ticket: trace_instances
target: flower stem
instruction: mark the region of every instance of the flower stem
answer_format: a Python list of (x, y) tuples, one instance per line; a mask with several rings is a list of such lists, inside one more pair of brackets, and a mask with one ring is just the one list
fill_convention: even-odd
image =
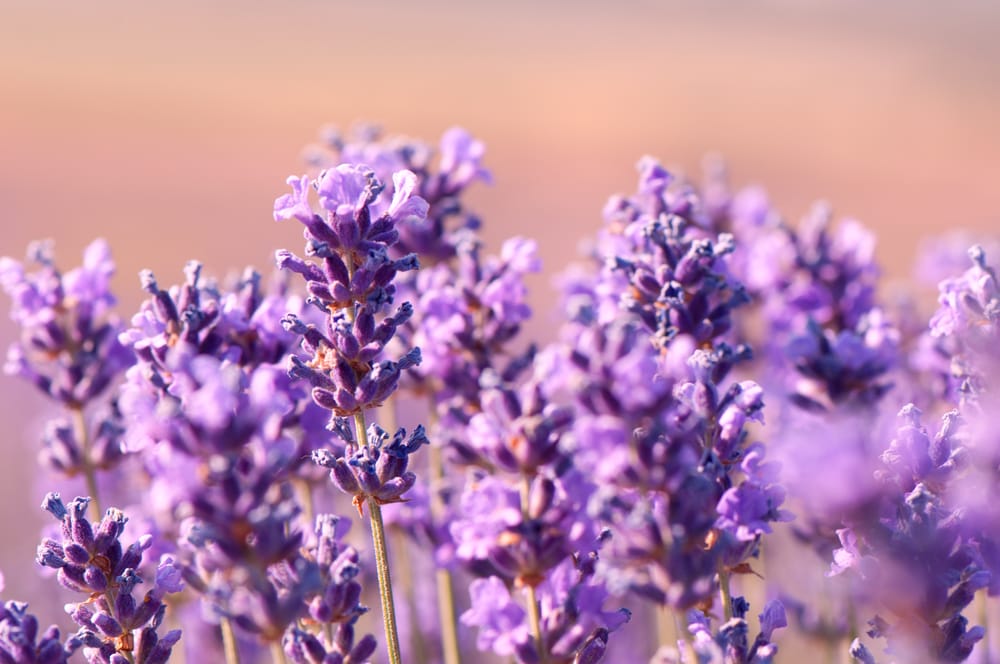
[(270, 644), (271, 657), (273, 664), (289, 664), (280, 641), (275, 641)]
[(990, 640), (990, 614), (987, 593), (978, 593), (979, 611), (979, 621), (985, 632), (980, 644), (978, 646), (983, 654), (983, 662), (990, 662), (990, 651), (991, 647)]
[(303, 509), (303, 516), (307, 529), (313, 529), (315, 522), (315, 511), (312, 487), (309, 481), (301, 478), (296, 478), (291, 480), (298, 496)]
[(240, 664), (240, 658), (235, 635), (232, 624), (228, 618), (224, 616), (220, 618), (220, 626), (222, 635), (223, 647), (226, 664)]
[[(385, 634), (390, 664), (402, 664), (394, 606), (391, 577), (388, 559), (388, 550), (380, 506), (375, 499), (368, 497), (366, 501), (369, 511), (376, 565)], [(362, 448), (369, 446), (364, 413), (359, 412), (354, 415), (357, 443)]]
[(380, 506), (374, 499), (368, 498), (367, 503), (369, 510), (379, 587), (379, 591), (383, 615), (384, 628), (390, 664), (402, 664), (401, 656), (397, 631), (385, 535)]
[(75, 406), (70, 409), (76, 438), (80, 444), (82, 460), (82, 465), (87, 491), (91, 500), (89, 507), (91, 519), (95, 524), (100, 521), (103, 511), (101, 507), (96, 477), (96, 470), (91, 458), (91, 443), (85, 417), (81, 406)]
[(732, 602), (730, 590), (730, 572), (723, 570), (719, 570), (720, 596), (723, 607), (724, 620), (728, 622), (733, 617)]
[[(457, 634), (457, 626), (453, 579), (449, 569), (441, 567), (436, 569), (436, 584), (439, 619), (441, 627), (441, 644), (444, 664), (460, 664), (460, 652)], [(439, 445), (432, 443), (429, 447), (430, 511), (433, 524), (439, 524), (445, 517), (446, 507), (442, 494), (442, 487), (445, 477), (443, 452)], [(429, 405), (431, 426), (436, 430), (437, 420), (435, 404), (431, 401)]]
[[(420, 626), (419, 615), (416, 611), (408, 612), (410, 640), (410, 653), (415, 661), (427, 661), (429, 658), (427, 646), (423, 631)], [(394, 591), (401, 593), (409, 606), (420, 606), (416, 596), (415, 584), (410, 567), (405, 562), (401, 565), (398, 564)], [(406, 533), (399, 527), (394, 528), (390, 527), (390, 536), (397, 551), (407, 549)]]
[[(543, 637), (541, 628), (540, 613), (535, 586), (528, 583), (527, 588), (527, 605), (531, 629), (535, 642), (541, 664), (547, 664), (548, 658), (544, 645)], [(522, 515), (526, 522), (529, 518), (529, 513), (531, 478), (527, 475), (522, 475), (520, 489), (520, 496)]]

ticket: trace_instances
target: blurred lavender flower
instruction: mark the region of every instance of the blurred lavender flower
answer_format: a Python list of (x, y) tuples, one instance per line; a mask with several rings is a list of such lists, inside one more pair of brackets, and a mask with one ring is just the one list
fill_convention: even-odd
[(34, 243), (29, 248), (29, 257), (39, 268), (29, 273), (25, 265), (7, 257), (0, 258), (0, 283), (13, 301), (11, 316), (21, 329), (21, 341), (10, 345), (5, 366), (6, 373), (24, 378), (66, 409), (68, 417), (51, 421), (47, 426), (39, 456), (42, 464), (68, 477), (82, 476), (94, 501), (94, 517), (99, 515), (97, 470), (108, 471), (120, 463), (123, 456), (121, 441), (122, 426), (120, 413), (113, 399), (108, 404), (104, 399), (109, 389), (135, 361), (134, 353), (117, 339), (123, 325), (113, 310), (116, 302), (110, 291), (110, 281), (115, 269), (107, 243), (97, 239), (85, 249), (83, 265), (64, 274), (56, 267), (50, 243)]
[[(377, 645), (373, 636), (367, 635), (355, 642), (355, 623), (369, 609), (359, 603), (362, 589), (357, 579), (360, 572), (357, 551), (352, 547), (343, 545), (340, 541), (350, 524), (333, 515), (324, 514), (317, 517), (313, 542), (305, 549), (305, 559), (318, 570), (321, 582), (318, 592), (310, 598), (308, 613), (310, 622), (320, 627), (320, 634), (315, 634), (296, 627), (286, 633), (283, 644), (286, 655), (296, 664), (318, 664), (363, 662), (373, 654)], [(278, 576), (290, 578), (298, 575), (286, 564), (283, 570), (278, 571)]]
[[(609, 594), (603, 585), (593, 580), (595, 557), (584, 557), (578, 566), (566, 558), (538, 588), (542, 619), (542, 640), (545, 650), (545, 660), (554, 664), (596, 663), (604, 657), (610, 632), (616, 630), (629, 620), (630, 614), (626, 609), (607, 611), (602, 607)], [(461, 623), (479, 628), (477, 646), (481, 651), (491, 651), (502, 657), (514, 657), (516, 661), (528, 664), (542, 661), (531, 635), (527, 611), (512, 598), (508, 587), (500, 577), (491, 576), (473, 581), (470, 590), (473, 606), (461, 616)]]
[(246, 367), (279, 362), (293, 345), (294, 337), (281, 329), (280, 320), (290, 306), (295, 306), (295, 299), (288, 296), (280, 282), (274, 292), (266, 294), (261, 290), (261, 276), (248, 268), (228, 292), (223, 292), (213, 281), (202, 278), (203, 265), (196, 261), (191, 261), (185, 266), (185, 283), (163, 291), (151, 271), (143, 271), (140, 276), (142, 287), (151, 296), (132, 320), (132, 327), (121, 336), (123, 342), (133, 347), (139, 358), (153, 369), (162, 374), (168, 371), (167, 358), (173, 348), (175, 353), (212, 355)]
[(201, 265), (192, 261), (186, 268), (186, 284), (164, 291), (147, 272), (142, 280), (151, 297), (124, 336), (143, 361), (129, 373), (121, 401), (129, 423), (126, 439), (130, 449), (141, 452), (151, 486), (146, 507), (159, 525), (177, 541), (176, 551), (191, 589), (199, 593), (214, 618), (222, 618), (265, 641), (279, 644), (287, 627), (305, 612), (307, 594), (318, 582), (318, 576), (305, 573), (280, 588), (268, 569), (280, 563), (303, 565), (297, 550), (302, 537), (293, 524), (300, 510), (293, 498), (289, 480), (296, 475), (304, 439), (307, 412), (298, 405), (306, 393), (294, 387), (279, 365), (291, 351), (296, 338), (281, 327), (281, 316), (297, 304), (280, 283), (272, 294), (263, 295), (256, 272), (247, 271), (232, 292), (225, 293), (201, 278)]
[(579, 410), (566, 446), (584, 467), (591, 468), (603, 487), (591, 501), (590, 511), (613, 531), (607, 557), (609, 581), (617, 591), (629, 590), (659, 603), (686, 608), (705, 603), (730, 572), (749, 572), (747, 559), (756, 554), (759, 537), (770, 530), (770, 522), (789, 520), (790, 514), (780, 509), (785, 493), (776, 482), (776, 465), (763, 463), (763, 445), (749, 446), (747, 426), (762, 419), (762, 390), (754, 382), (729, 382), (730, 371), (751, 357), (749, 346), (739, 343), (732, 314), (750, 299), (728, 264), (736, 248), (731, 234), (715, 234), (713, 218), (692, 187), (679, 183), (655, 161), (647, 157), (639, 163), (640, 177), (636, 195), (612, 198), (605, 209), (606, 224), (594, 247), (601, 266), (594, 277), (576, 275), (564, 282), (569, 317), (564, 348), (542, 354), (546, 391), (569, 396)]
[[(710, 619), (699, 611), (691, 611), (688, 615), (688, 629), (693, 639), (688, 643), (680, 641), (677, 648), (662, 647), (650, 664), (683, 664), (693, 661), (699, 664), (771, 664), (779, 651), (772, 639), (774, 631), (788, 625), (783, 604), (776, 600), (768, 601), (759, 617), (761, 632), (749, 643), (749, 630), (746, 616), (750, 605), (741, 597), (735, 597), (732, 602), (733, 608), (733, 618), (720, 625), (717, 632), (713, 633)], [(688, 652), (696, 659), (689, 659)]]
[[(479, 580), (470, 589), (474, 606), (462, 618), (463, 623), (481, 626), (479, 648), (517, 655), (519, 661), (598, 662), (604, 655), (609, 634), (629, 618), (627, 612), (604, 612), (601, 607), (608, 594), (602, 580), (593, 579), (597, 550), (603, 537), (586, 511), (587, 501), (596, 486), (582, 474), (559, 444), (572, 416), (568, 409), (547, 403), (539, 385), (530, 381), (519, 390), (499, 386), (485, 391), (481, 397), (484, 411), (472, 417), (467, 429), (468, 442), (460, 460), (492, 470), (493, 476), (480, 471), (464, 487), (450, 527), (457, 560), (478, 576), (491, 577), (489, 583)], [(525, 589), (527, 610), (510, 603), (509, 587)], [(565, 566), (575, 570), (572, 561), (579, 562), (579, 582), (570, 580)], [(526, 641), (520, 624), (523, 618), (531, 625), (530, 637)]]
[(945, 416), (941, 431), (932, 440), (920, 424), (920, 412), (910, 404), (899, 413), (902, 421), (898, 434), (882, 456), (883, 468), (876, 474), (887, 488), (875, 510), (838, 533), (842, 546), (834, 552), (831, 576), (850, 572), (859, 576), (858, 592), (878, 607), (888, 608), (896, 618), (893, 625), (876, 615), (869, 636), (886, 638), (892, 652), (908, 660), (963, 661), (984, 633), (983, 627), (969, 628), (961, 612), (971, 603), (976, 592), (990, 584), (992, 578), (981, 555), (984, 534), (991, 539), (992, 533), (978, 531), (978, 523), (969, 521), (965, 506), (951, 504), (955, 493), (948, 488), (964, 484), (965, 451), (956, 412)]
[(179, 506), (178, 513), (183, 519), (184, 535), (181, 552), (189, 561), (185, 567), (185, 577), (193, 588), (201, 594), (217, 615), (228, 617), (236, 625), (268, 642), (280, 641), (287, 627), (306, 612), (306, 597), (320, 584), (318, 574), (305, 570), (291, 583), (279, 584), (272, 574), (271, 567), (282, 563), (297, 567), (302, 534), (289, 528), (299, 510), (288, 484), (279, 484), (273, 479), (281, 473), (276, 467), (287, 462), (277, 458), (248, 463), (247, 459), (218, 455), (210, 459), (202, 487)]
[(101, 395), (134, 360), (130, 351), (116, 339), (122, 324), (113, 312), (116, 301), (108, 288), (115, 269), (107, 243), (97, 239), (86, 248), (82, 266), (64, 274), (55, 266), (50, 243), (34, 243), (29, 248), (29, 259), (40, 267), (36, 272), (27, 272), (25, 265), (7, 257), (0, 258), (0, 283), (13, 302), (11, 317), (21, 327), (22, 341), (9, 347), (5, 372), (24, 378), (50, 397), (68, 408), (81, 408)]
[(7, 664), (67, 664), (72, 654), (82, 646), (81, 638), (74, 635), (62, 643), (59, 628), (53, 625), (39, 635), (39, 622), (35, 616), (27, 612), (27, 604), (22, 602), (9, 601), (0, 606), (0, 660)]
[(951, 377), (962, 399), (978, 400), (984, 391), (996, 388), (988, 383), (988, 377), (995, 374), (998, 369), (995, 352), (1000, 333), (1000, 291), (995, 270), (987, 263), (985, 253), (978, 245), (968, 250), (973, 266), (960, 277), (942, 281), (940, 285), (939, 306), (930, 323), (931, 336), (950, 342), (947, 350), (951, 355)]
[(535, 347), (529, 346), (524, 352), (512, 352), (511, 343), (532, 313), (527, 304), (526, 275), (540, 270), (535, 242), (521, 238), (508, 239), (502, 246), (500, 256), (482, 257), (480, 242), (470, 234), (464, 234), (457, 243), (454, 264), (442, 263), (420, 271), (413, 286), (418, 313), (406, 332), (422, 350), (421, 366), (410, 375), (416, 379), (415, 391), (432, 394), (442, 415), (447, 416), (447, 411), (458, 409), (465, 413), (477, 410), (480, 385), (491, 370), (498, 373), (502, 381), (513, 382), (530, 363)]

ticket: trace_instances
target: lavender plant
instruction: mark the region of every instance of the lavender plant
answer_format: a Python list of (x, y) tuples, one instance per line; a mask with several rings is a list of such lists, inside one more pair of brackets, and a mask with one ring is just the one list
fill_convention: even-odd
[(288, 179), (294, 191), (275, 202), (275, 220), (294, 218), (305, 226), (306, 255), (317, 259), (322, 267), (283, 250), (277, 253), (278, 266), (303, 276), (310, 296), (307, 302), (325, 312), (324, 330), (305, 324), (293, 314), (285, 319), (287, 329), (303, 336), (303, 348), (311, 357), (306, 361), (293, 355), (288, 368), (291, 376), (309, 381), (313, 400), (338, 418), (353, 417), (356, 441), (342, 421), (333, 420), (330, 427), (347, 445), (339, 456), (323, 450), (314, 452), (313, 460), (331, 469), (331, 476), (338, 487), (352, 496), (360, 514), (368, 507), (377, 563), (381, 601), (389, 659), (395, 664), (401, 661), (381, 506), (399, 500), (416, 480), (406, 469), (408, 457), (426, 441), (420, 428), (402, 445), (405, 431), (396, 432), (391, 445), (383, 445), (390, 437), (376, 428), (369, 439), (365, 411), (380, 406), (397, 387), (402, 372), (420, 362), (420, 349), (411, 348), (397, 361), (379, 359), (398, 326), (411, 316), (412, 306), (405, 304), (386, 316), (394, 295), (393, 280), (397, 272), (416, 269), (418, 263), (412, 254), (399, 259), (390, 258), (388, 248), (398, 239), (397, 222), (426, 216), (428, 203), (414, 193), (416, 177), (406, 170), (393, 175), (395, 193), (389, 202), (382, 197), (383, 187), (373, 172), (365, 167), (346, 164), (322, 171), (314, 186), (326, 218), (313, 212), (308, 199), (308, 177)]
[[(994, 513), (1000, 469), (1000, 443), (993, 426), (1000, 289), (984, 249), (971, 249), (972, 268), (941, 283), (939, 307), (927, 326), (915, 306), (901, 319), (879, 302), (873, 235), (857, 222), (834, 223), (827, 207), (817, 207), (798, 228), (784, 223), (760, 188), (731, 192), (718, 161), (701, 189), (674, 176), (652, 157), (640, 160), (637, 192), (610, 198), (586, 266), (561, 277), (564, 319), (558, 339), (537, 344), (521, 337), (531, 315), (525, 281), (541, 267), (533, 240), (511, 237), (491, 256), (464, 194), (476, 182), (490, 182), (482, 143), (460, 128), (447, 131), (437, 147), (363, 128), (349, 135), (330, 131), (309, 157), (317, 173), (287, 179), (292, 191), (275, 201), (274, 218), (304, 226), (305, 252), (276, 251), (278, 273), (268, 280), (250, 267), (234, 279), (214, 280), (193, 260), (179, 285), (164, 288), (148, 270), (139, 275), (147, 299), (126, 326), (108, 287), (114, 268), (106, 242), (87, 247), (82, 267), (63, 274), (45, 242), (29, 247), (29, 263), (0, 258), (0, 278), (21, 336), (8, 352), (6, 372), (29, 381), (63, 411), (43, 433), (41, 465), (82, 481), (90, 497), (66, 502), (48, 492), (43, 505), (60, 523), (38, 547), (37, 561), (74, 597), (64, 603), (75, 633), (54, 626), (43, 632), (22, 601), (0, 606), (0, 662), (164, 664), (183, 644), (189, 661), (358, 664), (385, 656), (389, 662), (476, 661), (492, 656), (528, 664), (595, 664), (600, 661), (754, 664), (780, 661), (775, 636), (783, 627), (828, 634), (827, 645), (859, 661), (965, 662), (977, 650), (989, 658), (990, 603), (1000, 590), (1000, 526)], [(802, 556), (804, 544), (830, 561), (829, 576), (849, 599), (847, 616), (834, 616), (814, 598), (778, 598), (761, 551), (784, 521), (796, 514), (797, 544), (767, 548), (772, 567)], [(430, 594), (406, 565), (435, 567), (439, 609), (436, 620), (422, 609)], [(418, 628), (441, 633), (441, 646), (399, 638), (396, 604)], [(911, 399), (944, 418), (938, 432), (928, 432), (915, 405), (904, 406), (894, 429), (884, 425)], [(348, 517), (351, 510), (368, 517), (374, 560)], [(376, 579), (384, 636), (367, 633)], [(402, 593), (389, 574), (389, 533), (396, 571), (411, 572)], [(855, 618), (868, 620), (867, 638), (856, 637)], [(934, 381), (907, 380), (919, 365)], [(100, 512), (100, 500), (124, 506)]]
[(29, 382), (64, 409), (65, 415), (49, 422), (40, 454), (42, 464), (68, 477), (83, 476), (88, 494), (92, 497), (91, 517), (96, 520), (101, 514), (97, 473), (113, 469), (122, 460), (123, 452), (119, 443), (122, 428), (121, 417), (115, 402), (102, 399), (134, 360), (133, 354), (117, 339), (123, 325), (114, 310), (116, 300), (110, 290), (110, 280), (115, 270), (108, 245), (102, 240), (96, 240), (85, 249), (83, 265), (63, 274), (55, 264), (51, 242), (33, 243), (28, 250), (29, 260), (39, 268), (29, 273), (26, 265), (7, 257), (0, 258), (0, 283), (12, 301), (11, 316), (21, 330), (21, 341), (10, 345), (4, 370)]

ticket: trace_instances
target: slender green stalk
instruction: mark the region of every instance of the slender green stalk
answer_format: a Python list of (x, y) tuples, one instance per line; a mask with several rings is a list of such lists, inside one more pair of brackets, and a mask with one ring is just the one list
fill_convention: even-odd
[(436, 581), (439, 615), (441, 626), (441, 640), (442, 652), (445, 664), (460, 664), (460, 652), (458, 642), (456, 619), (456, 610), (454, 598), (454, 587), (451, 572), (445, 568), (438, 568), (436, 572)]
[(666, 605), (654, 604), (652, 607), (656, 630), (657, 644), (660, 645), (676, 644), (680, 637), (676, 616)]
[(547, 652), (544, 646), (541, 629), (539, 604), (537, 598), (536, 589), (534, 585), (527, 585), (527, 599), (531, 629), (535, 640), (540, 659), (541, 664), (547, 664), (548, 660)]
[(270, 644), (271, 657), (273, 664), (289, 664), (280, 641), (275, 641)]
[(314, 528), (315, 511), (312, 487), (308, 481), (300, 478), (294, 478), (292, 482), (298, 496), (303, 509), (303, 515), (307, 528)]
[[(545, 648), (541, 629), (540, 612), (535, 586), (528, 583), (527, 588), (527, 605), (531, 629), (539, 655), (541, 664), (547, 664), (548, 656)], [(529, 517), (531, 478), (526, 475), (522, 475), (520, 489), (520, 495), (522, 514), (526, 521)]]
[(723, 570), (719, 570), (720, 596), (723, 607), (724, 620), (728, 622), (733, 617), (731, 593), (730, 590), (730, 572)]
[[(366, 501), (369, 511), (376, 565), (385, 634), (390, 664), (402, 664), (401, 655), (395, 615), (391, 576), (388, 559), (388, 550), (380, 506), (377, 501), (370, 497)], [(364, 414), (359, 411), (354, 417), (357, 441), (361, 448), (369, 445)]]
[(990, 616), (988, 600), (986, 593), (978, 593), (979, 611), (979, 623), (984, 628), (985, 632), (980, 644), (977, 646), (983, 654), (983, 662), (990, 662)]
[(388, 559), (386, 541), (380, 506), (374, 499), (368, 498), (367, 503), (369, 509), (376, 560), (376, 566), (379, 585), (379, 591), (383, 614), (384, 629), (390, 664), (398, 664), (402, 662), (395, 616), (394, 605)]
[(240, 658), (235, 635), (232, 624), (228, 618), (224, 617), (219, 619), (222, 636), (224, 654), (226, 664), (240, 664)]
[(95, 524), (100, 521), (103, 512), (100, 501), (96, 477), (96, 471), (91, 458), (91, 443), (85, 417), (81, 406), (75, 406), (70, 409), (75, 432), (75, 436), (81, 447), (82, 465), (87, 491), (91, 500), (89, 505), (90, 517)]
[[(439, 619), (441, 630), (441, 645), (444, 664), (460, 664), (460, 651), (458, 641), (454, 586), (451, 571), (446, 568), (437, 568), (435, 573)], [(441, 447), (432, 443), (428, 449), (430, 496), (430, 510), (432, 521), (438, 524), (444, 517), (446, 508), (441, 491), (445, 476), (443, 455)], [(429, 399), (429, 420), (432, 430), (436, 429), (437, 417), (434, 402)]]
[(328, 622), (323, 624), (323, 634), (325, 641), (324, 645), (328, 651), (334, 649), (334, 632), (333, 623)]
[(859, 636), (858, 624), (857, 608), (853, 599), (849, 594), (846, 599), (847, 605), (847, 616), (849, 633), (847, 638), (849, 643)]
[[(419, 616), (417, 611), (410, 611), (408, 615), (411, 640), (411, 647), (407, 653), (416, 661), (426, 661), (430, 659), (425, 638), (419, 623)], [(408, 605), (415, 607), (419, 605), (415, 595), (416, 591), (412, 573), (409, 566), (405, 562), (401, 565), (397, 565), (394, 592), (402, 593)], [(400, 527), (390, 529), (390, 536), (396, 551), (405, 550), (407, 545), (406, 534)]]

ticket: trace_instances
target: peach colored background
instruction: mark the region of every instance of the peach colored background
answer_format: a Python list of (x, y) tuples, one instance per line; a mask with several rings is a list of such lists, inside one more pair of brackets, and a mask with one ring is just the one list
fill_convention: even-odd
[[(1000, 112), (1000, 4), (987, 0), (856, 2), (557, 2), (435, 3), (391, 2), (261, 2), (85, 3), (0, 1), (0, 254), (21, 257), (31, 238), (54, 237), (61, 265), (74, 266), (84, 245), (97, 234), (110, 239), (121, 268), (116, 286), (127, 312), (140, 301), (136, 271), (150, 266), (164, 283), (175, 283), (186, 259), (198, 257), (216, 274), (251, 264), (268, 269), (274, 248), (300, 246), (299, 230), (270, 221), (271, 204), (289, 173), (301, 172), (300, 151), (324, 122), (378, 121), (390, 131), (434, 140), (452, 124), (461, 124), (486, 141), (497, 185), (473, 194), (492, 243), (513, 233), (537, 236), (547, 266), (557, 270), (575, 255), (577, 240), (595, 230), (607, 195), (634, 187), (636, 158), (648, 153), (697, 176), (702, 155), (715, 150), (728, 157), (736, 183), (763, 183), (786, 215), (797, 219), (815, 198), (830, 199), (839, 213), (858, 217), (880, 232), (880, 255), (892, 276), (906, 276), (919, 237), (961, 226), (1000, 231)], [(1, 569), (8, 571), (8, 597), (29, 594), (29, 576), (15, 574), (33, 555), (42, 487), (31, 478), (42, 401), (3, 376), (0, 407), (4, 430)], [(543, 323), (552, 300), (544, 277), (533, 284)], [(3, 314), (0, 347), (7, 347), (15, 332)]]

